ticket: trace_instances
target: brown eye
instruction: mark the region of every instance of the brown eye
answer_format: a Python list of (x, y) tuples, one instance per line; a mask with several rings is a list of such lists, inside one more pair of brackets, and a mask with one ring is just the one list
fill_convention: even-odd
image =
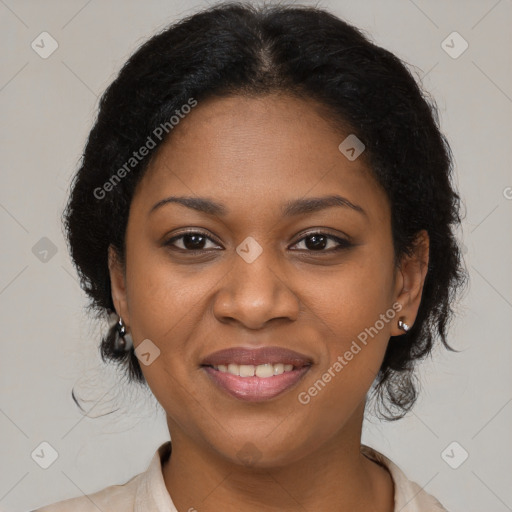
[[(164, 243), (166, 246), (170, 246), (173, 248), (187, 252), (191, 252), (207, 250), (211, 248), (205, 247), (208, 241), (212, 242), (214, 241), (203, 232), (194, 232), (190, 231), (173, 237)], [(179, 241), (182, 245), (178, 247), (175, 243)]]
[[(164, 243), (164, 245), (183, 252), (192, 252), (207, 251), (219, 246), (205, 233), (197, 231), (191, 231), (174, 236)], [(301, 243), (305, 244), (304, 250), (308, 252), (319, 252), (328, 253), (347, 248), (353, 246), (348, 240), (332, 235), (320, 232), (316, 232), (308, 234), (293, 245), (297, 246)], [(208, 242), (214, 243), (214, 247), (207, 247)]]
[[(318, 232), (313, 233), (309, 233), (294, 245), (297, 245), (305, 241), (305, 250), (312, 252), (330, 252), (339, 250), (350, 247), (352, 244), (346, 240), (329, 234)], [(324, 250), (327, 246), (329, 250)], [(334, 242), (334, 246), (333, 248), (332, 242)], [(329, 246), (329, 241), (332, 244)]]

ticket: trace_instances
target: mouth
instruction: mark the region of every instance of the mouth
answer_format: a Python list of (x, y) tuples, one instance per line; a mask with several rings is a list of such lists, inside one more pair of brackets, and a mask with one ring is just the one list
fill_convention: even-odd
[(312, 359), (300, 353), (279, 347), (265, 347), (258, 349), (246, 349), (242, 347), (238, 347), (215, 352), (203, 360), (202, 368), (218, 389), (240, 400), (255, 402), (271, 399), (295, 387), (309, 370), (313, 363)]

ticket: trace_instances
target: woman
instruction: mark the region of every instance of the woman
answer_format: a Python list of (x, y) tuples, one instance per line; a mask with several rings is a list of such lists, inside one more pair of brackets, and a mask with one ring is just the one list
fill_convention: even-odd
[(357, 29), (321, 9), (293, 6), (256, 7), (232, 3), (218, 5), (183, 20), (150, 39), (130, 58), (103, 97), (65, 213), (69, 248), (92, 306), (100, 315), (115, 314), (116, 320), (101, 345), (103, 358), (123, 365), (132, 381), (148, 386), (164, 409), (172, 442), (160, 445), (147, 471), (118, 486), (38, 509), (42, 511), (290, 511), (317, 510), (361, 512), (445, 511), (439, 501), (408, 479), (398, 466), (376, 450), (361, 444), (361, 430), (368, 394), (374, 399), (380, 416), (391, 421), (402, 417), (415, 403), (414, 369), (438, 341), (451, 350), (446, 339), (453, 301), (466, 277), (454, 233), (460, 221), (458, 196), (451, 181), (451, 150), (439, 129), (435, 104), (428, 101), (401, 60), (368, 40)]

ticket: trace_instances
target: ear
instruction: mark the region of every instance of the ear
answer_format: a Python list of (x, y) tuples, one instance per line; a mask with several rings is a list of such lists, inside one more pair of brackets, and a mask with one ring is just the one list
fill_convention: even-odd
[(114, 247), (110, 244), (108, 251), (108, 263), (112, 295), (112, 298), (117, 314), (121, 316), (124, 324), (128, 327), (129, 325), (129, 314), (127, 304), (126, 285), (125, 272), (123, 266), (120, 261), (119, 255)]
[[(413, 246), (412, 254), (403, 256), (400, 263), (397, 274), (395, 300), (401, 304), (402, 308), (397, 316), (397, 321), (399, 317), (404, 317), (404, 322), (412, 327), (416, 318), (418, 310), (420, 305), (424, 284), (428, 269), (429, 257), (429, 237), (426, 230), (421, 230), (416, 236)], [(391, 335), (396, 336), (404, 334), (395, 321), (392, 330)]]

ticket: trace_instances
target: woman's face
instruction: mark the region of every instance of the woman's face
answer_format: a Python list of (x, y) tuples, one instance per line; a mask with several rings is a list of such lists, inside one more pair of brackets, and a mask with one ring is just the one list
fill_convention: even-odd
[[(172, 439), (182, 436), (201, 446), (208, 447), (232, 462), (248, 461), (262, 467), (291, 462), (359, 428), (366, 395), (380, 367), (390, 335), (398, 335), (397, 320), (402, 314), (412, 325), (418, 308), (425, 269), (413, 263), (395, 269), (389, 204), (385, 194), (366, 169), (362, 157), (350, 160), (337, 148), (349, 133), (340, 135), (322, 118), (312, 103), (286, 96), (271, 95), (257, 98), (230, 97), (200, 102), (174, 129), (171, 137), (161, 148), (136, 190), (130, 209), (126, 237), (126, 275), (110, 259), (114, 304), (131, 332), (136, 349), (141, 343), (141, 368), (154, 395), (166, 411)], [(202, 365), (208, 356), (220, 350), (241, 347), (248, 350), (271, 346), (292, 350), (304, 356), (304, 366), (291, 376), (287, 373), (268, 377), (236, 377)], [(170, 196), (213, 201), (221, 207), (206, 212), (171, 201), (155, 205)], [(290, 208), (296, 202), (331, 196), (345, 198), (321, 208)], [(277, 363), (259, 370), (280, 373), (284, 368)], [(276, 387), (267, 379), (275, 379), (286, 388)], [(230, 382), (228, 392), (218, 382)]]

